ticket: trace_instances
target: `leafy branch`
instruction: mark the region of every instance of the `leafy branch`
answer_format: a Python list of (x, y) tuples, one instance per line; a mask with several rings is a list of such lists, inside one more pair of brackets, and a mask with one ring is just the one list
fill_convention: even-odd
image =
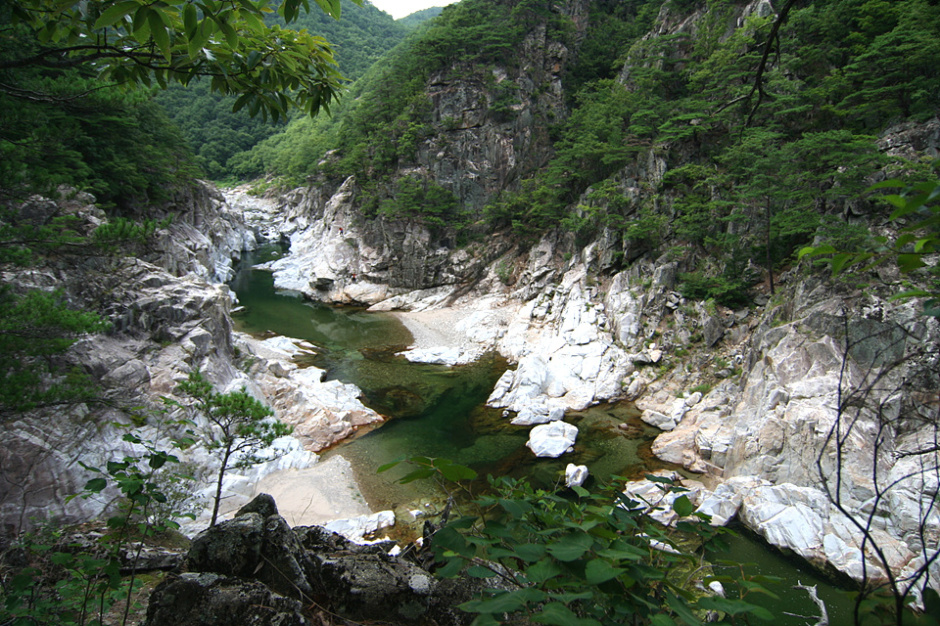
[(860, 266), (863, 272), (893, 260), (904, 275), (925, 268), (933, 275), (933, 283), (925, 288), (909, 289), (895, 295), (893, 299), (925, 298), (924, 315), (940, 318), (940, 267), (927, 265), (926, 258), (940, 251), (940, 181), (928, 181), (909, 186), (899, 180), (893, 179), (876, 184), (869, 188), (869, 192), (885, 189), (895, 189), (899, 192), (881, 197), (895, 208), (887, 220), (900, 226), (898, 237), (892, 241), (886, 236), (874, 237), (875, 245), (869, 250), (839, 250), (828, 244), (806, 247), (799, 251), (799, 257), (824, 257), (824, 262), (831, 267), (832, 276), (836, 277), (852, 267)]

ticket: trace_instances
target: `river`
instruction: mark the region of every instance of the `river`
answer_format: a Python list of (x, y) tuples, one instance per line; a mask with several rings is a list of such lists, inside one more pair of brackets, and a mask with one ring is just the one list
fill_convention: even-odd
[[(496, 380), (508, 366), (504, 359), (490, 353), (471, 365), (451, 367), (411, 363), (396, 354), (411, 344), (412, 336), (394, 315), (327, 306), (275, 290), (271, 273), (249, 269), (279, 252), (271, 246), (247, 255), (231, 285), (243, 309), (234, 316), (238, 330), (262, 336), (281, 335), (310, 341), (322, 350), (308, 362), (327, 371), (328, 377), (356, 384), (362, 391), (364, 403), (390, 419), (378, 428), (367, 430), (321, 454), (325, 458), (338, 453), (350, 461), (363, 494), (372, 510), (419, 508), (430, 503), (437, 508), (443, 495), (431, 481), (417, 481), (402, 485), (397, 481), (406, 471), (403, 466), (378, 474), (379, 466), (407, 456), (443, 457), (475, 469), (480, 474), (524, 476), (536, 485), (547, 487), (562, 481), (567, 463), (586, 464), (595, 478), (605, 480), (613, 476), (637, 477), (666, 465), (651, 455), (649, 448), (658, 431), (639, 421), (637, 411), (628, 403), (599, 406), (564, 417), (580, 429), (576, 450), (560, 459), (536, 459), (525, 446), (529, 427), (512, 427), (501, 411), (484, 406)], [(808, 620), (783, 614), (813, 615), (816, 608), (804, 592), (791, 589), (797, 581), (817, 586), (829, 609), (831, 624), (851, 624), (851, 607), (843, 591), (806, 564), (777, 552), (756, 538), (744, 533), (730, 539), (728, 549), (711, 557), (737, 563), (748, 573), (780, 577), (785, 583), (771, 587), (779, 598), (753, 593), (747, 600), (768, 608), (777, 617), (777, 626), (802, 626)]]

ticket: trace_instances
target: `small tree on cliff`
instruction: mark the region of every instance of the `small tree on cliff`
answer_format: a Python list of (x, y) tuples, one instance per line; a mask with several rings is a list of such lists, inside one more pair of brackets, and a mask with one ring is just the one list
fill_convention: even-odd
[(222, 494), (222, 487), (225, 473), (231, 465), (240, 468), (249, 467), (276, 458), (280, 453), (258, 455), (262, 450), (269, 447), (276, 438), (290, 434), (291, 428), (273, 419), (273, 411), (244, 390), (223, 394), (215, 393), (211, 385), (198, 370), (191, 373), (188, 380), (179, 385), (178, 390), (195, 399), (194, 407), (207, 421), (199, 434), (204, 445), (218, 454), (220, 462), (217, 476), (213, 510), (210, 525), (214, 526), (217, 520)]

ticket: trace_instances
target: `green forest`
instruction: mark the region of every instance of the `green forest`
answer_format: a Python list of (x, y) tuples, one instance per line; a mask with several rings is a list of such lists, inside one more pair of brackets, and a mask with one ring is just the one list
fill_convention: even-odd
[[(266, 173), (248, 153), (256, 145), (285, 127), (281, 125), (250, 116), (247, 110), (232, 112), (236, 96), (221, 96), (211, 91), (207, 80), (185, 85), (176, 85), (156, 93), (154, 100), (180, 129), (195, 156), (195, 162), (209, 179), (218, 181), (251, 179)], [(412, 15), (409, 21), (396, 21), (370, 4), (362, 6), (343, 0), (341, 18), (337, 20), (319, 11), (304, 12), (291, 24), (291, 28), (303, 29), (323, 37), (332, 44), (339, 70), (348, 83), (355, 81), (374, 63), (402, 40), (412, 28), (433, 16), (433, 12)], [(267, 21), (284, 26), (283, 19), (275, 14)]]

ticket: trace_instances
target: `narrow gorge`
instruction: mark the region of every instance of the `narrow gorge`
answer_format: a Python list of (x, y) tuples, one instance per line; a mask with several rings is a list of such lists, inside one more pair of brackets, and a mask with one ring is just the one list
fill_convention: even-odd
[[(371, 621), (414, 624), (513, 623), (625, 623), (593, 613), (573, 591), (556, 603), (540, 585), (571, 570), (603, 592), (639, 558), (606, 544), (565, 545), (550, 530), (509, 557), (524, 575), (479, 557), (500, 535), (464, 544), (455, 528), (485, 528), (498, 514), (521, 521), (544, 490), (589, 515), (590, 490), (615, 482), (621, 501), (597, 507), (614, 520), (617, 508), (635, 512), (672, 542), (638, 531), (649, 554), (683, 552), (692, 522), (740, 528), (757, 539), (744, 549), (796, 557), (842, 587), (884, 588), (924, 620), (940, 591), (940, 324), (937, 297), (936, 172), (940, 151), (939, 82), (913, 52), (904, 57), (910, 89), (899, 89), (893, 74), (859, 75), (898, 33), (939, 31), (936, 3), (910, 0), (866, 21), (877, 8), (861, 2), (499, 0), (463, 0), (413, 32), (355, 81), (331, 118), (293, 118), (214, 170), (263, 167), (269, 177), (227, 186), (195, 180), (140, 192), (152, 202), (137, 204), (63, 183), (21, 193), (2, 167), (0, 227), (0, 336), (42, 342), (47, 314), (17, 309), (35, 292), (101, 319), (93, 332), (67, 330), (62, 348), (36, 355), (7, 342), (4, 384), (21, 385), (17, 360), (43, 364), (37, 385), (46, 391), (88, 384), (94, 396), (0, 404), (0, 514), (5, 550), (18, 549), (14, 537), (84, 524), (114, 516), (129, 507), (120, 480), (89, 486), (158, 450), (171, 451), (181, 470), (159, 487), (189, 543), (153, 569), (171, 571), (150, 598), (145, 624), (334, 624)], [(291, 432), (244, 452), (220, 456), (213, 411), (186, 389), (199, 374), (220, 397), (245, 391)], [(672, 597), (697, 607), (685, 621), (734, 620), (718, 576), (703, 558), (682, 594), (666, 584), (645, 624), (685, 616)], [(454, 478), (492, 506), (471, 526), (459, 488), (407, 481), (407, 456), (430, 476)], [(563, 527), (569, 536), (614, 540), (582, 518)], [(482, 478), (488, 473), (519, 481), (501, 493)], [(438, 577), (449, 565), (464, 558), (470, 575)], [(852, 36), (820, 32), (850, 16)], [(832, 624), (859, 620), (833, 603)]]

